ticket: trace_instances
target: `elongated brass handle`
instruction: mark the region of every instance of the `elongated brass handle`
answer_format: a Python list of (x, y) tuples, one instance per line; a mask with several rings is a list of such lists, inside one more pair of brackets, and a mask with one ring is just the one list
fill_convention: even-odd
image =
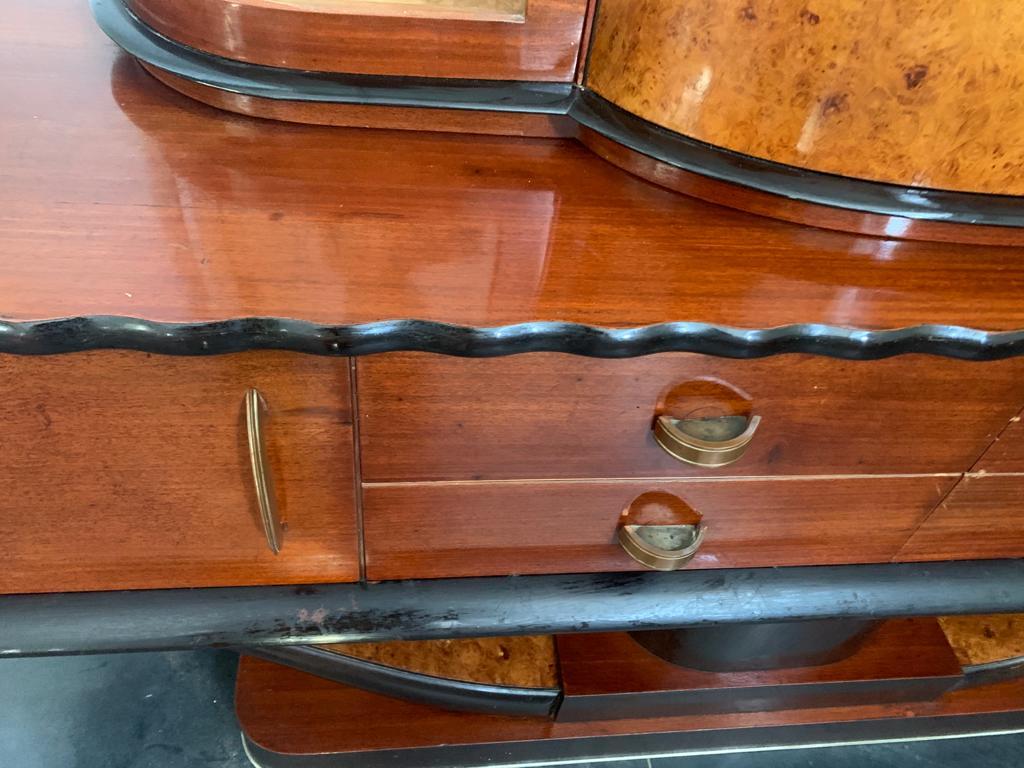
[(265, 401), (259, 391), (254, 388), (247, 390), (245, 398), (246, 426), (250, 460), (260, 517), (268, 545), (272, 552), (279, 553), (283, 544), (284, 528), (279, 515), (274, 485), (267, 455), (264, 432), (264, 414), (267, 408)]
[(623, 549), (636, 561), (650, 568), (663, 571), (672, 571), (682, 568), (695, 556), (703, 541), (706, 530), (706, 525), (702, 522), (697, 524), (673, 525), (644, 525), (626, 524), (618, 527), (618, 540)]
[[(684, 422), (666, 415), (660, 415), (656, 421), (654, 427), (654, 437), (659, 446), (676, 459), (687, 463), (705, 467), (721, 467), (732, 463), (742, 457), (754, 436), (761, 421), (760, 416), (755, 415), (750, 417), (741, 433), (727, 439), (720, 440), (704, 439), (687, 433), (681, 426)], [(743, 417), (726, 417), (720, 420), (708, 420), (726, 424), (729, 420)]]

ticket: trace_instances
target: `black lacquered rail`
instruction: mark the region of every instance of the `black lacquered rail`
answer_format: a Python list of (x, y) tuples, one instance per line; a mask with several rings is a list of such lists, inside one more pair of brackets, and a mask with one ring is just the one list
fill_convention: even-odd
[(102, 349), (135, 350), (158, 354), (189, 356), (213, 355), (260, 349), (285, 350), (318, 355), (361, 356), (390, 352), (417, 351), (460, 357), (496, 357), (532, 352), (556, 352), (596, 358), (627, 358), (667, 352), (688, 352), (728, 358), (756, 358), (788, 353), (800, 353), (855, 360), (872, 360), (913, 353), (980, 361), (1004, 359), (1024, 354), (1024, 330), (990, 332), (950, 325), (926, 325), (884, 330), (865, 330), (817, 324), (797, 324), (764, 329), (746, 329), (692, 322), (675, 322), (629, 328), (605, 328), (565, 322), (535, 322), (495, 327), (476, 327), (413, 319), (392, 320), (352, 325), (321, 325), (301, 320), (274, 318), (244, 318), (202, 323), (168, 323), (121, 316), (94, 316), (22, 322), (0, 321), (0, 353), (23, 355), (50, 355)]

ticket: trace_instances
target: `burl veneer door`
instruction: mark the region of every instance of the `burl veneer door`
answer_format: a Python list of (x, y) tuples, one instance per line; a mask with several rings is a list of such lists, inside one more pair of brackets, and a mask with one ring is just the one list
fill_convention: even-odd
[[(359, 573), (353, 478), (353, 452), (348, 361), (281, 353), (251, 353), (205, 358), (175, 358), (128, 352), (96, 352), (61, 356), (0, 358), (0, 554), (0, 593), (235, 585), (356, 580)], [(263, 433), (279, 514), (286, 527), (278, 554), (271, 551), (258, 509), (243, 403), (250, 388), (256, 388), (263, 398)]]

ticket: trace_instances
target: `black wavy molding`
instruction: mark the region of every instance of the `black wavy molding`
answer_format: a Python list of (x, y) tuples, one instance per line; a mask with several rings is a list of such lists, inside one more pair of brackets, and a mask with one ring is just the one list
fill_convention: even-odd
[(743, 329), (682, 321), (616, 330), (565, 322), (538, 322), (483, 328), (412, 319), (383, 321), (354, 325), (321, 325), (299, 320), (272, 318), (244, 318), (202, 323), (166, 323), (121, 316), (92, 316), (38, 321), (0, 322), (0, 353), (24, 355), (50, 355), (101, 349), (122, 349), (181, 356), (215, 355), (257, 349), (274, 349), (321, 355), (363, 356), (387, 352), (418, 351), (461, 357), (491, 357), (546, 351), (601, 358), (624, 358), (667, 352), (690, 352), (729, 358), (757, 358), (786, 353), (802, 353), (846, 359), (867, 360), (916, 353), (979, 361), (1004, 359), (1024, 354), (1024, 331), (988, 332), (955, 326), (931, 325), (872, 331), (813, 324), (799, 324), (766, 329)]

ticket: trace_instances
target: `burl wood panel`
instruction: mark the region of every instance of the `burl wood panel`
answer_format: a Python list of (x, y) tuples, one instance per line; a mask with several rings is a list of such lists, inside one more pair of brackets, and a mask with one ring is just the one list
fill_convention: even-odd
[(504, 718), (499, 716), (447, 711), (359, 690), (259, 659), (242, 657), (236, 691), (236, 710), (242, 729), (255, 742), (266, 749), (289, 755), (351, 754), (364, 751), (481, 743), (500, 743), (540, 739), (565, 740), (567, 749), (572, 750), (572, 740), (605, 735), (655, 733), (715, 729), (844, 722), (873, 719), (956, 716), (984, 712), (1011, 712), (1020, 709), (1024, 694), (1024, 679), (953, 691), (933, 701), (817, 708), (592, 722), (554, 722), (544, 718)]
[(1020, 43), (1024, 22), (1015, 0), (993, 0), (981, 6), (949, 0), (912, 0), (896, 3), (866, 3), (850, 0), (809, 3), (799, 0), (692, 3), (678, 0), (601, 0), (590, 50), (587, 85), (607, 99), (646, 119), (710, 144), (790, 165), (849, 176), (915, 186), (993, 193), (1024, 194), (1024, 111), (1022, 107), (1024, 59)]
[(1024, 657), (1024, 614), (998, 614), (994, 615), (940, 617), (939, 622), (950, 644), (953, 648), (961, 664), (968, 665), (986, 664), (1006, 659)]
[(420, 14), (377, 14), (373, 2), (346, 8), (338, 4), (281, 3), (268, 0), (127, 0), (126, 5), (145, 23), (171, 39), (197, 49), (231, 59), (289, 69), (361, 74), (497, 80), (571, 81), (574, 77), (587, 0), (530, 0), (523, 18), (489, 19), (459, 11), (449, 14), (450, 18)]
[(547, 688), (559, 687), (554, 637), (548, 636), (529, 636), (419, 641), (396, 641), (380, 643), (358, 643), (320, 646), (336, 653), (360, 658), (424, 674), (485, 684), (522, 687)]
[(109, 43), (90, 16), (88, 4), (74, 0), (8, 0), (0, 17), (0, 166), (3, 225), (0, 229), (0, 315), (13, 320), (106, 313), (185, 322), (271, 314), (334, 323), (412, 317), (484, 325), (558, 319), (618, 326), (687, 319), (755, 328), (807, 321), (877, 329), (928, 322), (996, 329), (1024, 328), (1024, 260), (1019, 249), (877, 239), (798, 226), (705, 203), (646, 183), (607, 163), (576, 142), (303, 126), (237, 117), (195, 102), (161, 85)]
[(1024, 556), (1024, 475), (970, 474), (965, 476), (900, 551), (897, 559), (903, 561), (920, 561), (954, 559), (1014, 558)]
[[(618, 477), (964, 472), (969, 469), (1024, 403), (1022, 361), (980, 365), (911, 355), (866, 363), (796, 356), (731, 361), (677, 353), (629, 360), (595, 360), (552, 354), (536, 354), (489, 360), (465, 360), (410, 353), (358, 359), (363, 480), (370, 482), (451, 479)], [(679, 396), (670, 408), (664, 400), (677, 386), (702, 380), (722, 382), (748, 394), (751, 411), (763, 419), (745, 455), (732, 465), (712, 470), (685, 464), (668, 455), (654, 441), (651, 427), (656, 413), (708, 416), (731, 412), (727, 399)]]
[[(68, 356), (0, 359), (2, 441), (0, 445), (0, 548), (3, 552), (0, 593), (350, 581), (359, 576), (353, 473), (353, 445), (347, 361), (279, 353), (251, 353), (207, 359), (162, 357), (126, 352), (91, 352)], [(288, 526), (280, 555), (269, 550), (258, 516), (246, 441), (242, 396), (253, 385), (261, 391), (270, 410), (266, 433), (282, 516)]]
[(639, 495), (656, 490), (675, 494), (701, 515), (708, 529), (702, 547), (687, 568), (719, 568), (887, 562), (957, 480), (952, 475), (888, 478), (691, 481), (571, 482), (466, 482), (364, 486), (364, 526), (368, 579), (391, 579), (550, 573), (615, 572), (645, 569), (622, 550), (615, 537), (622, 511)]
[(725, 711), (742, 711), (935, 698), (962, 679), (961, 667), (936, 619), (900, 619), (886, 622), (870, 633), (851, 655), (832, 663), (789, 668), (735, 672), (709, 672), (676, 665), (648, 652), (627, 633), (561, 635), (556, 638), (564, 698), (557, 715), (559, 722), (688, 713), (701, 714)]

